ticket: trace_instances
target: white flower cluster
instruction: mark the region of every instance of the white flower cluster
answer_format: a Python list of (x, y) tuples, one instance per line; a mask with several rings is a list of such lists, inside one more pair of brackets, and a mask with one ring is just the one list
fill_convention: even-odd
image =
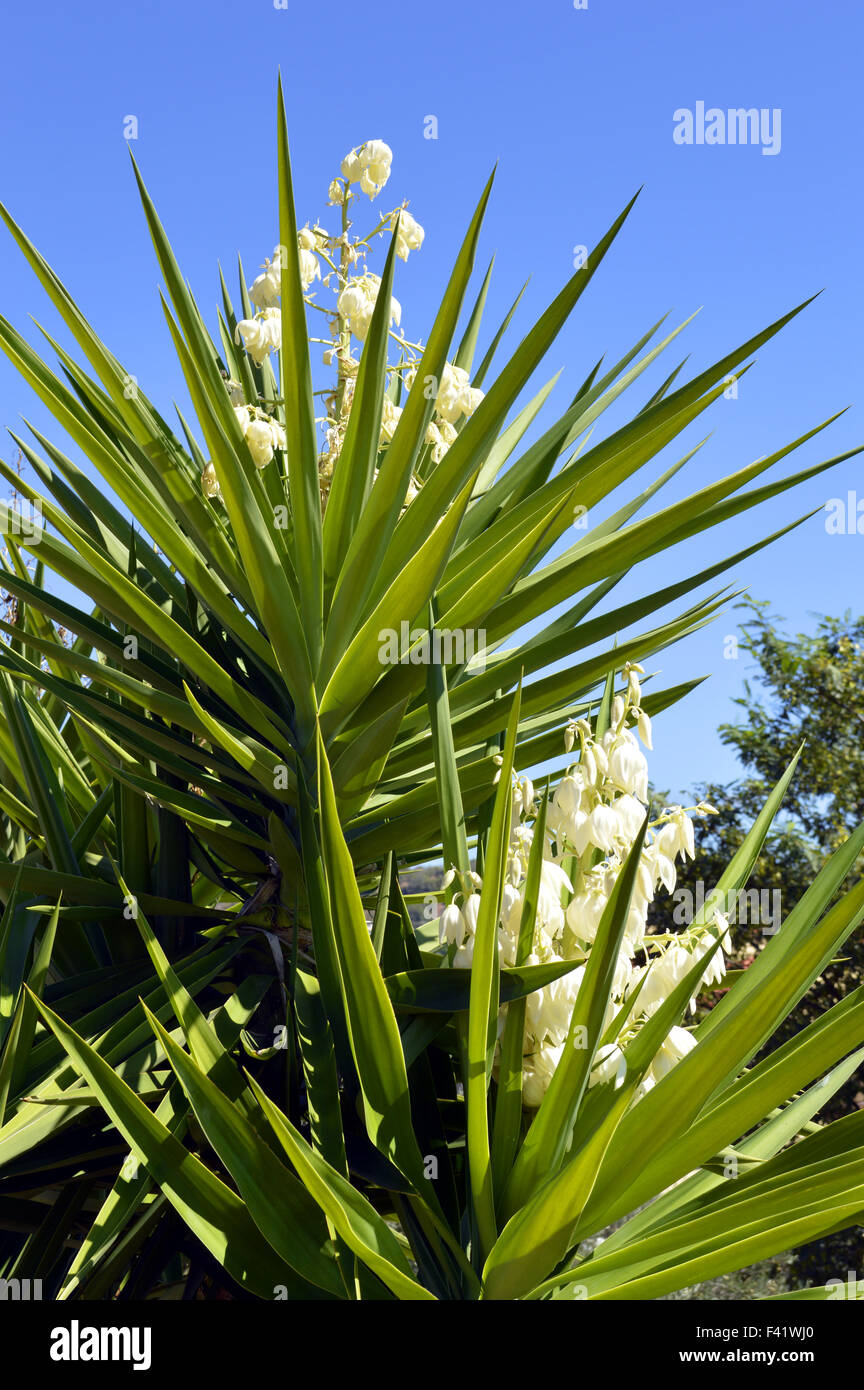
[(281, 313), (277, 307), (269, 307), (261, 310), (254, 318), (241, 320), (237, 324), (235, 332), (235, 340), (239, 345), (241, 338), (245, 348), (258, 367), (267, 359), (272, 351), (279, 351), (281, 347)]
[(274, 251), (273, 260), (265, 259), (262, 274), (257, 277), (249, 289), (249, 298), (256, 309), (261, 310), (275, 308), (279, 302), (281, 291), (281, 248), (277, 247)]
[(403, 209), (395, 212), (391, 215), (389, 225), (391, 231), (397, 230), (396, 249), (396, 255), (404, 261), (408, 259), (409, 251), (419, 250), (423, 242), (425, 234), (424, 230), (407, 210)]
[[(337, 407), (335, 395), (327, 400), (330, 413), (325, 450), (319, 457), (319, 481), (322, 494), (322, 503), (326, 503), (335, 467), (341, 453), (354, 396), (354, 377), (345, 380), (338, 420), (334, 418)], [(391, 442), (402, 413), (402, 408), (397, 405), (386, 395), (382, 405), (379, 445), (383, 449)], [(417, 490), (416, 482), (412, 479), (406, 498), (405, 506), (411, 501)]]
[[(340, 317), (345, 321), (354, 337), (361, 341), (365, 341), (374, 311), (381, 282), (380, 277), (367, 271), (364, 275), (349, 279), (337, 298), (337, 310)], [(401, 326), (401, 306), (396, 298), (391, 296), (390, 311), (390, 322)]]
[[(281, 347), (281, 318), (278, 307), (280, 302), (282, 265), (281, 248), (276, 246), (272, 259), (266, 259), (261, 273), (249, 288), (249, 297), (257, 312), (254, 318), (239, 320), (235, 332), (235, 342), (239, 345), (241, 341), (257, 365), (261, 365), (272, 351), (279, 351)], [(312, 229), (307, 226), (298, 233), (298, 251), (301, 283), (304, 291), (308, 291), (315, 279), (321, 280), (321, 270), (317, 252), (326, 251), (327, 234), (318, 227)]]
[[(265, 467), (272, 459), (276, 450), (284, 451), (286, 447), (286, 434), (281, 424), (261, 409), (242, 404), (234, 404), (234, 412), (255, 464), (259, 469)], [(213, 462), (208, 462), (202, 472), (201, 481), (203, 494), (208, 498), (222, 500), (222, 492)], [(237, 383), (228, 382), (229, 389)]]
[(243, 404), (234, 407), (234, 412), (256, 466), (262, 469), (270, 462), (276, 449), (283, 451), (286, 447), (286, 439), (285, 432), (281, 424), (260, 409)]
[[(374, 199), (390, 178), (393, 155), (384, 141), (372, 140), (352, 149), (341, 163), (341, 176), (330, 181), (328, 205), (342, 208), (342, 229), (334, 236), (318, 224), (304, 226), (297, 234), (301, 285), (309, 305), (326, 316), (329, 338), (311, 336), (310, 342), (324, 344), (323, 364), (338, 369), (336, 386), (324, 394), (326, 414), (316, 422), (323, 427), (324, 441), (319, 457), (319, 483), (323, 511), (345, 438), (359, 363), (352, 351), (353, 340), (365, 344), (382, 282), (365, 264), (373, 238), (389, 230), (396, 235), (396, 255), (404, 261), (424, 244), (424, 229), (404, 205), (387, 213), (366, 237), (352, 237), (349, 210), (362, 191)], [(475, 412), (484, 394), (471, 385), (467, 371), (448, 362), (435, 386), (435, 407), (425, 435), (426, 451), (417, 474), (411, 478), (403, 506), (410, 505), (422, 484), (425, 463), (438, 464), (457, 437), (458, 423)], [(236, 323), (235, 338), (259, 368), (281, 347), (280, 299), (284, 249), (277, 246), (248, 290), (255, 314)], [(247, 404), (237, 382), (227, 382), (232, 404), (248, 411), (249, 429), (240, 421), (256, 462), (262, 467), (282, 445), (278, 436), (265, 433), (271, 418), (258, 411), (258, 403)], [(391, 294), (388, 331), (399, 348), (399, 362), (387, 367), (391, 388), (399, 377), (405, 390), (411, 389), (423, 350), (422, 344), (409, 342), (401, 335), (402, 307)], [(383, 400), (379, 445), (385, 450), (392, 440), (403, 410), (387, 391)], [(221, 498), (213, 466), (206, 465), (201, 484), (207, 498)], [(316, 303), (311, 289), (316, 280), (337, 296), (332, 309)]]
[(393, 154), (391, 148), (382, 140), (371, 140), (349, 152), (341, 164), (341, 171), (348, 184), (357, 183), (364, 192), (372, 199), (379, 193), (390, 177)]
[(298, 234), (300, 277), (303, 290), (308, 292), (314, 280), (321, 280), (321, 273), (320, 264), (316, 252), (324, 252), (327, 248), (327, 234), (320, 228), (310, 229), (307, 224)]
[[(485, 396), (478, 388), (471, 387), (468, 371), (446, 361), (436, 390), (434, 411), (426, 432), (426, 441), (431, 447), (431, 457), (434, 464), (439, 462), (457, 437), (456, 425), (463, 416), (468, 417), (473, 414)], [(416, 368), (412, 368), (406, 375), (406, 386), (410, 389), (416, 379)]]
[[(609, 727), (598, 739), (585, 719), (569, 725), (564, 741), (568, 753), (578, 744), (579, 757), (560, 782), (548, 804), (541, 882), (532, 947), (525, 965), (571, 960), (579, 963), (570, 972), (526, 998), (522, 1102), (531, 1109), (539, 1106), (566, 1046), (573, 1008), (600, 922), (621, 868), (643, 824), (648, 798), (648, 768), (633, 731), (651, 748), (651, 722), (641, 707), (640, 666), (625, 666), (626, 691), (613, 700)], [(694, 857), (693, 815), (707, 815), (714, 809), (703, 802), (697, 808), (667, 807), (650, 825), (643, 845), (620, 953), (615, 969), (600, 1036), (605, 1035), (638, 986), (642, 987), (617, 1036), (599, 1048), (589, 1085), (616, 1079), (626, 1044), (694, 966), (694, 950), (703, 953), (712, 937), (724, 934), (723, 947), (731, 951), (726, 918), (718, 911), (706, 925), (668, 938), (650, 933), (649, 908), (659, 890), (674, 890), (677, 857)], [(535, 792), (528, 778), (514, 785), (510, 853), (498, 933), (499, 963), (514, 966), (522, 916), (528, 860), (534, 833)], [(449, 944), (452, 966), (471, 966), (480, 895), (457, 894), (440, 917), (441, 939)], [(695, 1045), (688, 1029), (673, 1026), (640, 1087), (640, 1094), (649, 1089)], [(706, 985), (721, 981), (726, 970), (721, 948), (714, 953), (701, 978)], [(445, 890), (454, 881), (452, 872), (445, 877)]]

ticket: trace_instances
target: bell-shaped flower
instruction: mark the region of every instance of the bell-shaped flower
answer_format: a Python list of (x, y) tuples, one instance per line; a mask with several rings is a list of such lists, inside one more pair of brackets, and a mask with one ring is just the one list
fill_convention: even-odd
[(576, 894), (571, 900), (566, 911), (566, 921), (572, 933), (579, 941), (588, 944), (594, 941), (598, 927), (607, 903), (607, 898), (599, 892), (589, 891)]
[(620, 735), (611, 749), (609, 760), (609, 777), (621, 790), (632, 794), (644, 802), (648, 801), (648, 771), (646, 759), (629, 733)]
[(616, 1088), (622, 1084), (626, 1075), (626, 1064), (624, 1055), (618, 1045), (613, 1043), (602, 1046), (597, 1051), (588, 1083), (589, 1088), (610, 1082), (615, 1082)]
[(459, 907), (455, 903), (451, 903), (444, 908), (439, 918), (439, 940), (449, 945), (454, 944), (460, 948), (466, 935), (466, 925)]
[(547, 1044), (539, 1048), (524, 1060), (522, 1080), (522, 1097), (524, 1106), (535, 1110), (541, 1103), (563, 1053), (564, 1044), (558, 1045)]
[(398, 226), (396, 242), (396, 255), (403, 260), (407, 262), (409, 251), (420, 249), (423, 242), (425, 234), (424, 230), (407, 210), (403, 209), (399, 213), (394, 213), (390, 221), (391, 231), (396, 227), (398, 217)]
[(676, 1026), (671, 1029), (669, 1034), (656, 1055), (650, 1069), (650, 1073), (654, 1081), (659, 1081), (698, 1044), (691, 1033), (680, 1027)]
[(299, 263), (301, 284), (304, 291), (308, 290), (314, 280), (321, 279), (320, 263), (312, 250), (300, 248), (299, 253)]
[(239, 343), (242, 339), (244, 346), (257, 365), (261, 365), (272, 351), (281, 349), (281, 313), (274, 308), (269, 308), (253, 319), (245, 319), (238, 322), (235, 332), (235, 342)]
[(612, 809), (617, 817), (622, 836), (629, 844), (634, 841), (641, 828), (645, 815), (645, 808), (632, 794), (626, 793), (612, 802)]
[(477, 923), (481, 899), (479, 893), (472, 893), (465, 899), (462, 909), (462, 914), (466, 929), (469, 934), (473, 936), (476, 930)]
[(250, 421), (245, 434), (246, 443), (257, 467), (262, 468), (273, 458), (274, 450), (274, 441), (270, 423), (261, 419), (255, 419)]
[(208, 462), (203, 469), (201, 476), (201, 485), (204, 496), (210, 499), (217, 498), (221, 500), (222, 495), (220, 486), (213, 462)]
[(598, 803), (588, 817), (587, 826), (588, 840), (604, 852), (611, 852), (619, 835), (619, 824), (617, 816), (612, 808), (602, 803)]

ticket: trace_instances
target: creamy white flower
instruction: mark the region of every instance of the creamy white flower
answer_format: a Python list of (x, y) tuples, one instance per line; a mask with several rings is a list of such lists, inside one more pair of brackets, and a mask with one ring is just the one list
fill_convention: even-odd
[(587, 823), (588, 840), (606, 853), (612, 851), (620, 832), (619, 822), (614, 810), (610, 807), (602, 803), (598, 803), (589, 815)]
[(263, 273), (256, 278), (249, 290), (250, 299), (255, 308), (262, 309), (273, 307), (278, 304), (280, 293), (280, 282), (268, 273)]
[(583, 790), (583, 784), (580, 773), (578, 777), (574, 775), (565, 776), (561, 781), (554, 795), (553, 801), (567, 817), (581, 809)]
[[(580, 760), (561, 780), (548, 803), (542, 872), (528, 965), (577, 959), (577, 967), (526, 998), (523, 1067), (523, 1104), (532, 1109), (540, 1104), (566, 1044), (575, 1002), (597, 932), (627, 854), (644, 823), (648, 766), (632, 731), (624, 728), (625, 718), (641, 715), (636, 702), (641, 694), (635, 665), (625, 667), (629, 699), (617, 698), (610, 729), (597, 741), (587, 719), (573, 720), (568, 728), (568, 752), (579, 740)], [(638, 983), (639, 997), (619, 1040), (599, 1050), (588, 1085), (622, 1080), (624, 1041), (638, 1031), (689, 974), (701, 975), (701, 984), (722, 983), (727, 965), (719, 949), (703, 964), (711, 936), (721, 932), (728, 947), (728, 920), (708, 902), (706, 915), (712, 925), (682, 935), (666, 947), (648, 934), (648, 911), (659, 885), (672, 892), (677, 878), (676, 859), (694, 855), (692, 818), (681, 806), (667, 807), (650, 843), (643, 846), (619, 951), (602, 1009), (601, 1035), (610, 1036), (618, 1014)], [(512, 819), (497, 940), (500, 965), (515, 965), (524, 905), (524, 890), (530, 851), (538, 830), (525, 818), (534, 815), (534, 788), (525, 780), (512, 783)], [(688, 1030), (673, 1026), (636, 1092), (643, 1096), (696, 1045)], [(476, 920), (467, 925), (465, 906), (454, 914), (455, 965), (471, 967)], [(449, 364), (445, 372), (445, 410), (456, 418), (455, 403), (465, 383)], [(575, 894), (562, 866), (574, 849), (581, 859)], [(440, 435), (456, 429), (454, 423), (441, 416), (433, 422)], [(651, 729), (643, 722), (636, 725), (647, 747), (650, 743)], [(657, 950), (645, 967), (635, 968), (634, 958)], [(696, 1008), (695, 995), (688, 1000), (691, 1012)], [(601, 855), (587, 855), (592, 845)], [(499, 1013), (499, 1035), (505, 1011)]]
[(575, 768), (572, 773), (564, 777), (555, 792), (549, 807), (547, 822), (550, 832), (564, 835), (577, 854), (582, 855), (589, 842), (588, 812), (582, 809), (583, 795), (583, 773), (581, 768)]
[[(380, 277), (370, 273), (348, 283), (341, 291), (337, 301), (337, 309), (340, 316), (347, 321), (351, 331), (360, 341), (364, 341), (368, 333), (380, 286)], [(401, 323), (401, 306), (398, 300), (391, 296), (390, 307), (390, 320), (398, 325)]]
[(390, 221), (391, 232), (396, 226), (398, 217), (398, 229), (396, 243), (396, 255), (404, 261), (407, 261), (409, 251), (418, 250), (422, 244), (425, 234), (424, 230), (407, 210), (403, 209), (398, 213), (394, 213)]
[(447, 447), (443, 440), (438, 428), (434, 422), (430, 422), (427, 428), (425, 436), (426, 442), (432, 446), (431, 455), (432, 461), (436, 463), (440, 462), (443, 457)]
[(502, 902), (499, 922), (503, 931), (514, 939), (518, 936), (521, 921), (523, 898), (517, 887), (511, 882), (505, 882), (502, 895)]
[[(659, 1007), (683, 979), (694, 964), (693, 956), (682, 946), (672, 946), (659, 958), (652, 961), (647, 968), (647, 977), (637, 1000), (636, 1008), (650, 1016)], [(695, 1007), (695, 1001), (691, 999), (691, 1007)]]
[[(712, 955), (702, 975), (702, 982), (707, 986), (721, 983), (726, 974), (726, 964), (721, 946)], [(702, 938), (699, 949), (703, 951), (707, 943), (707, 938)]]
[(618, 1045), (613, 1043), (604, 1046), (598, 1049), (588, 1083), (589, 1088), (612, 1081), (616, 1081), (616, 1087), (623, 1082), (626, 1071), (624, 1056)]
[(568, 1034), (574, 1006), (584, 975), (584, 967), (578, 967), (572, 971), (552, 982), (547, 986), (528, 995), (526, 1002), (526, 1027), (530, 1035), (541, 1043), (546, 1039), (554, 1043), (561, 1043)]
[(672, 1028), (655, 1057), (650, 1070), (650, 1075), (654, 1081), (659, 1081), (698, 1044), (691, 1033), (678, 1026)]
[(609, 778), (623, 791), (633, 794), (645, 803), (648, 799), (648, 771), (646, 759), (629, 733), (619, 735), (611, 749), (609, 759)]
[(461, 947), (466, 934), (466, 925), (460, 909), (454, 902), (445, 907), (439, 918), (439, 941)]
[(450, 422), (441, 420), (438, 423), (439, 432), (447, 448), (454, 443), (457, 437), (457, 432), (454, 427)]
[(208, 499), (217, 498), (221, 499), (222, 493), (214, 465), (212, 462), (208, 462), (205, 466), (202, 472), (201, 479), (202, 490), (204, 494)]
[(584, 943), (588, 944), (594, 941), (598, 927), (607, 903), (607, 897), (598, 891), (580, 892), (572, 898), (566, 910), (566, 922), (576, 938)]
[(617, 999), (623, 999), (628, 992), (633, 980), (633, 969), (628, 952), (625, 948), (620, 953), (617, 959), (611, 987), (611, 995)]
[(402, 413), (402, 409), (394, 404), (389, 398), (385, 396), (382, 409), (381, 438), (381, 443), (389, 443), (392, 439)]
[(563, 1044), (557, 1046), (547, 1045), (540, 1048), (525, 1060), (522, 1078), (522, 1093), (523, 1103), (526, 1107), (534, 1109), (540, 1105), (563, 1052)]
[(622, 836), (629, 842), (635, 840), (645, 817), (645, 807), (628, 792), (614, 800), (611, 808), (617, 816), (619, 826)]
[(652, 730), (650, 718), (641, 708), (637, 712), (637, 728), (639, 736), (646, 748), (652, 750), (653, 746), (652, 739)]
[(386, 143), (380, 140), (374, 140), (366, 143), (360, 155), (365, 166), (359, 180), (362, 190), (373, 199), (379, 193), (390, 177), (392, 158), (392, 151)]
[(273, 458), (274, 450), (273, 432), (269, 423), (260, 419), (253, 419), (249, 424), (245, 434), (246, 442), (256, 466), (262, 468)]
[(562, 892), (572, 893), (573, 889), (569, 879), (561, 867), (545, 859), (541, 867), (541, 877), (538, 898), (537, 914), (540, 921), (552, 937), (559, 935), (563, 930), (565, 923), (565, 915), (561, 903)]
[(624, 938), (624, 944), (630, 955), (634, 955), (641, 948), (642, 942), (647, 930), (647, 906), (634, 892), (625, 925)]
[[(391, 323), (395, 323), (397, 327), (401, 325), (402, 313), (401, 304), (395, 297), (391, 295), (390, 306), (390, 319)], [(381, 282), (380, 277), (370, 272), (365, 277), (366, 282), (368, 283), (372, 300), (373, 308), (377, 298)]]
[(372, 140), (353, 150), (341, 162), (341, 171), (345, 179), (350, 183), (359, 183), (363, 191), (373, 199), (389, 179), (392, 161), (392, 151), (384, 141)]
[(710, 925), (722, 932), (722, 950), (729, 954), (733, 951), (732, 939), (727, 915), (720, 911), (716, 911), (713, 915)]
[(472, 967), (475, 942), (475, 936), (469, 936), (461, 947), (458, 948), (454, 955), (452, 964), (454, 968), (466, 969)]
[(349, 152), (341, 162), (341, 172), (344, 178), (350, 183), (358, 182), (364, 166), (361, 160), (357, 149), (355, 148)]
[(477, 923), (481, 899), (479, 893), (473, 893), (465, 899), (462, 909), (462, 914), (467, 932), (472, 935), (476, 932)]
[(638, 678), (637, 672), (643, 669), (635, 664), (628, 664), (627, 671), (628, 676), (627, 701), (631, 706), (638, 708), (641, 702), (641, 687)]
[(652, 864), (656, 881), (664, 886), (667, 892), (673, 893), (677, 879), (677, 871), (674, 861), (666, 855), (655, 845), (650, 847), (645, 853)]
[(663, 854), (673, 859), (679, 854), (686, 858), (695, 858), (695, 847), (693, 823), (691, 819), (681, 807), (672, 807), (671, 812), (671, 819), (658, 830), (655, 842)]
[(271, 352), (281, 348), (281, 314), (275, 308), (269, 308), (253, 319), (245, 319), (238, 322), (235, 334), (235, 342), (239, 343), (241, 339), (248, 353), (258, 365), (262, 364)]
[(281, 247), (275, 247), (272, 260), (265, 260), (264, 270), (262, 274), (257, 277), (249, 291), (251, 301), (257, 309), (274, 308), (278, 303), (281, 290)]
[(337, 178), (331, 181), (328, 190), (328, 204), (332, 206), (342, 204), (344, 200), (344, 190), (343, 186)]
[(653, 870), (652, 850), (650, 846), (643, 849), (637, 871), (637, 880), (635, 889), (641, 900), (647, 903), (653, 901), (655, 894), (655, 876)]
[(467, 371), (448, 362), (444, 366), (435, 402), (435, 411), (442, 421), (454, 426), (462, 415), (471, 415), (483, 398), (483, 393), (475, 388), (471, 388)]
[(300, 278), (303, 291), (307, 290), (315, 279), (321, 279), (320, 265), (317, 256), (310, 249), (300, 248), (299, 255)]
[[(355, 281), (347, 284), (341, 291), (337, 301), (337, 309), (341, 317), (348, 320), (353, 332), (355, 320), (362, 319), (368, 321), (372, 314), (368, 309), (368, 297), (364, 290), (360, 281)], [(362, 336), (365, 336), (365, 328)]]
[(577, 855), (582, 856), (591, 843), (596, 843), (592, 836), (592, 824), (590, 814), (583, 811), (577, 811), (565, 820), (562, 827), (568, 842), (574, 849)]

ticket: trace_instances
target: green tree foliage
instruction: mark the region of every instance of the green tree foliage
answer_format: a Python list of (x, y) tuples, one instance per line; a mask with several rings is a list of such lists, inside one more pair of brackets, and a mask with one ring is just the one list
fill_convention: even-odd
[[(728, 785), (700, 784), (693, 797), (708, 800), (720, 814), (697, 824), (697, 858), (680, 868), (676, 897), (662, 900), (655, 915), (657, 930), (674, 930), (684, 909), (686, 891), (696, 894), (699, 879), (708, 891), (717, 881), (761, 808), (767, 793), (799, 746), (804, 745), (797, 771), (749, 881), (765, 903), (772, 904), (779, 892), (783, 916), (804, 892), (822, 858), (844, 840), (864, 812), (864, 616), (821, 617), (813, 635), (785, 632), (767, 602), (749, 599), (742, 604), (748, 616), (742, 627), (742, 650), (756, 663), (755, 679), (744, 681), (744, 693), (735, 701), (744, 718), (719, 726), (722, 742), (736, 750), (745, 775)], [(855, 934), (766, 1046), (766, 1055), (860, 985), (864, 979), (864, 942)], [(794, 1281), (821, 1282), (864, 1260), (860, 1226), (797, 1252)], [(740, 965), (747, 966), (770, 938), (766, 924), (743, 906), (731, 932)], [(864, 1086), (855, 1075), (824, 1106), (822, 1118), (836, 1119), (864, 1106)], [(861, 860), (848, 881), (855, 882), (864, 871)]]

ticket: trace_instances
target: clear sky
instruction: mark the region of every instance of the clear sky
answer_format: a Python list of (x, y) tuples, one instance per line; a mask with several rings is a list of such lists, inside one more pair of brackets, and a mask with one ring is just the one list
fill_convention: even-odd
[[(494, 325), (528, 275), (532, 279), (514, 326), (513, 347), (571, 272), (574, 247), (595, 242), (639, 185), (646, 187), (627, 225), (537, 378), (536, 386), (566, 368), (551, 402), (561, 409), (601, 352), (614, 361), (666, 310), (675, 323), (704, 305), (669, 368), (688, 350), (698, 371), (810, 294), (826, 292), (760, 353), (736, 400), (720, 401), (710, 414), (711, 441), (659, 499), (668, 502), (785, 444), (841, 407), (856, 407), (781, 467), (800, 468), (864, 442), (861, 101), (862, 10), (858, 0), (729, 0), (722, 4), (593, 0), (577, 11), (570, 0), (443, 0), (435, 5), (371, 1), (276, 7), (271, 0), (71, 4), (45, 0), (6, 9), (0, 132), (0, 195), (69, 287), (111, 348), (166, 411), (180, 387), (158, 300), (159, 280), (124, 145), (124, 120), (137, 117), (135, 152), (185, 272), (204, 307), (216, 305), (218, 259), (231, 273), (238, 249), (251, 271), (275, 244), (275, 89), (277, 64), (284, 76), (300, 221), (324, 214), (327, 185), (347, 149), (369, 138), (384, 138), (394, 149), (393, 173), (381, 205), (407, 198), (426, 231), (426, 245), (397, 273), (408, 336), (424, 336), (467, 219), (494, 161), (500, 161), (481, 257), (498, 255), (487, 320)], [(730, 613), (660, 658), (664, 682), (707, 673), (711, 681), (658, 725), (651, 777), (671, 789), (733, 775), (736, 763), (714, 734), (746, 676), (744, 660), (724, 660), (723, 646), (737, 619)], [(864, 535), (829, 536), (819, 516), (732, 574), (800, 629), (813, 629), (815, 612), (861, 611)], [(857, 459), (635, 573), (620, 589), (622, 598), (692, 572), (852, 488), (864, 501), (864, 468)], [(675, 143), (673, 113), (707, 107), (780, 110), (779, 152), (765, 155), (760, 145)], [(54, 332), (56, 318), (5, 232), (0, 248), (0, 311), (21, 329), (31, 313)], [(22, 412), (60, 439), (5, 359), (0, 364), (0, 424), (15, 427)], [(666, 373), (659, 370), (635, 386), (631, 408), (639, 408)], [(424, 138), (430, 115), (437, 119), (437, 140)]]

